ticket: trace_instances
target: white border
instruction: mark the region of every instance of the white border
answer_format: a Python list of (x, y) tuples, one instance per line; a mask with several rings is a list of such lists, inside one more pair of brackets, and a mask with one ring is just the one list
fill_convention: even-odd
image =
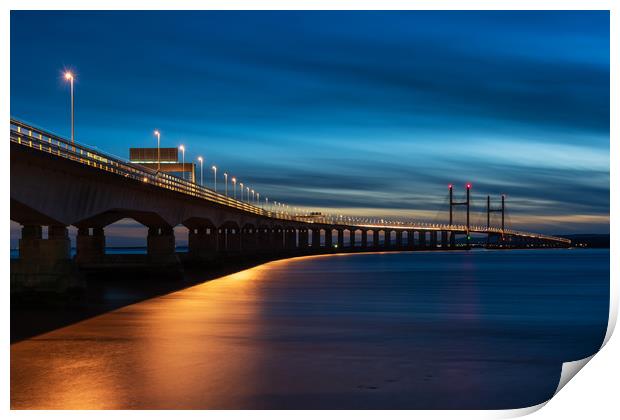
[[(141, 1), (135, 0), (95, 0), (87, 2), (74, 0), (57, 0), (53, 2), (43, 0), (3, 1), (4, 11), (0, 17), (1, 43), (2, 65), (1, 104), (7, 122), (10, 115), (10, 77), (9, 73), (10, 25), (10, 10), (40, 10), (61, 9), (95, 10), (200, 9), (225, 10), (239, 9), (256, 10), (262, 9), (315, 10), (339, 9), (344, 10), (369, 9), (398, 10), (582, 10), (611, 10), (611, 115), (618, 115), (618, 86), (617, 81), (620, 68), (618, 64), (618, 30), (620, 7), (614, 1), (550, 0), (480, 0), (466, 2), (462, 0), (435, 0), (419, 1), (389, 0), (377, 1), (299, 0), (292, 2), (265, 0), (261, 1), (233, 0), (217, 3), (187, 0), (166, 1), (162, 0)], [(617, 383), (620, 363), (616, 355), (620, 354), (618, 339), (609, 340), (617, 320), (618, 302), (618, 250), (612, 240), (611, 257), (611, 305), (610, 318), (604, 351), (594, 357), (579, 375), (579, 380), (572, 381), (555, 397), (546, 404), (521, 410), (492, 411), (359, 411), (342, 413), (338, 411), (319, 412), (309, 411), (297, 411), (293, 413), (285, 411), (191, 411), (173, 412), (167, 411), (151, 412), (139, 411), (114, 413), (107, 411), (87, 413), (89, 417), (97, 418), (118, 415), (142, 418), (160, 418), (171, 415), (198, 418), (206, 415), (212, 418), (227, 418), (251, 415), (253, 419), (288, 419), (293, 415), (297, 418), (314, 420), (316, 416), (334, 418), (349, 415), (361, 419), (375, 419), (379, 416), (388, 416), (395, 419), (408, 419), (412, 416), (427, 418), (498, 418), (519, 416), (536, 411), (536, 418), (544, 419), (560, 417), (570, 419), (580, 419), (587, 415), (594, 418), (614, 418), (618, 412)], [(3, 311), (4, 340), (2, 348), (2, 399), (5, 410), (9, 409), (9, 306), (9, 265), (8, 258), (2, 260), (4, 276)], [(3, 237), (9, 238), (9, 203), (6, 199), (9, 194), (9, 143), (4, 141), (2, 150), (5, 161), (1, 167), (2, 175), (2, 196), (6, 198), (1, 208), (4, 220)], [(22, 418), (30, 418), (44, 415), (51, 418), (83, 417), (85, 412), (45, 412), (13, 411), (10, 415)], [(610, 168), (610, 216), (618, 211), (618, 196), (614, 192), (618, 174), (613, 164)], [(618, 158), (618, 125), (612, 118), (610, 155)], [(613, 238), (617, 238), (618, 226), (611, 216), (610, 231)], [(0, 253), (9, 256), (9, 242), (7, 238)], [(546, 405), (545, 410), (537, 410)]]

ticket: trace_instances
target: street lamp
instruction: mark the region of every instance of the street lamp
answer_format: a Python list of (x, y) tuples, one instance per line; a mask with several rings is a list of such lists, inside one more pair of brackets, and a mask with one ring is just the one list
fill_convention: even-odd
[(228, 185), (228, 175), (225, 171), (224, 175), (225, 181), (225, 194), (227, 198), (228, 196), (228, 189), (227, 191)]
[(198, 161), (200, 162), (200, 185), (203, 186), (203, 159), (202, 157), (198, 157)]
[(155, 129), (154, 134), (157, 138), (157, 157), (158, 165), (157, 169), (160, 170), (160, 133), (157, 129), (156, 131)]
[(255, 194), (255, 192), (252, 188), (251, 192), (252, 196), (252, 202), (256, 201), (254, 200)]
[(181, 150), (182, 154), (182, 175), (184, 181), (185, 179), (185, 149), (183, 145), (180, 145), (179, 148)]
[(247, 198), (247, 202), (250, 203), (250, 188), (248, 187), (246, 187)]
[(217, 172), (217, 168), (214, 164), (212, 167), (212, 169), (214, 172), (214, 191), (217, 192), (217, 175), (216, 177)]
[(260, 195), (257, 191), (257, 196), (256, 200), (257, 206), (260, 206)]
[(69, 81), (70, 83), (71, 108), (71, 139), (72, 145), (74, 142), (74, 88), (74, 76), (71, 72), (67, 71), (66, 73), (65, 71), (65, 79)]
[(232, 179), (233, 187), (234, 198), (236, 201), (236, 181), (237, 183), (236, 177), (233, 177)]
[(244, 185), (241, 181), (240, 185), (240, 189), (241, 195), (240, 201), (243, 201), (243, 193), (244, 189)]

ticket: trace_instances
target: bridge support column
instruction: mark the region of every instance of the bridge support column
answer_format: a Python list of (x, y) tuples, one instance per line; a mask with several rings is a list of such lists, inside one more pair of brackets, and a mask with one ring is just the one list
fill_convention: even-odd
[(379, 233), (377, 230), (373, 230), (373, 248), (379, 248)]
[(437, 248), (437, 231), (430, 231), (430, 248), (434, 248), (433, 249)]
[(188, 236), (188, 254), (193, 259), (205, 259), (214, 257), (217, 251), (217, 238), (214, 228), (200, 227), (198, 228), (190, 228)]
[(419, 231), (419, 239), (418, 244), (419, 248), (426, 248), (426, 231)]
[(245, 226), (241, 231), (241, 249), (243, 253), (250, 254), (256, 253), (258, 249), (258, 233), (256, 228)]
[(172, 226), (168, 226), (164, 227), (148, 227), (147, 246), (147, 253), (149, 257), (162, 257), (174, 255), (175, 251), (175, 240)]
[(402, 230), (397, 230), (396, 233), (396, 246), (399, 250), (400, 249), (404, 246), (403, 245)]
[(229, 253), (239, 253), (241, 250), (241, 232), (238, 228), (234, 227), (225, 228), (226, 238), (226, 251)]
[(299, 229), (299, 248), (303, 250), (307, 250), (309, 245), (309, 232), (307, 228), (303, 228)]
[(449, 242), (450, 242), (449, 247), (452, 248), (456, 248), (456, 236), (454, 231), (451, 231), (449, 234), (450, 239)]
[(318, 228), (313, 228), (312, 231), (312, 249), (316, 249), (320, 248), (321, 244), (321, 240), (320, 229)]
[(361, 233), (361, 248), (366, 249), (368, 246), (367, 230), (362, 230)]
[(414, 249), (415, 245), (415, 231), (411, 230), (408, 231), (408, 239), (407, 248), (410, 249)]
[(329, 228), (325, 230), (325, 248), (328, 249), (332, 249), (332, 232), (331, 228)]
[(391, 231), (387, 230), (389, 231), (384, 231), (384, 247), (386, 248), (390, 248), (391, 246)]
[(105, 254), (105, 240), (104, 229), (100, 227), (92, 228), (92, 234), (90, 228), (86, 227), (79, 227), (76, 242), (76, 254), (75, 259), (78, 264), (91, 263), (99, 263), (103, 261)]
[(70, 241), (66, 226), (58, 225), (52, 225), (48, 227), (48, 239), (42, 239), (42, 227), (39, 225), (24, 225), (22, 228), (22, 236), (19, 242), (19, 254), (20, 260), (28, 263), (32, 263), (50, 267), (59, 261), (70, 259)]
[(271, 233), (272, 237), (271, 241), (273, 249), (276, 251), (278, 251), (282, 250), (284, 246), (283, 237), (284, 231), (280, 228), (273, 228)]
[(297, 248), (296, 228), (286, 228), (285, 245), (286, 249), (293, 250)]
[(344, 229), (338, 229), (337, 232), (337, 248), (340, 249), (344, 248)]
[(442, 249), (446, 249), (448, 246), (448, 232), (446, 231), (441, 231), (441, 245)]

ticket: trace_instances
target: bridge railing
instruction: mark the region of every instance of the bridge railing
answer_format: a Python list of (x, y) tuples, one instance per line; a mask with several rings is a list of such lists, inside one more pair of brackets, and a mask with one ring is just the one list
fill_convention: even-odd
[(63, 158), (122, 176), (137, 181), (174, 191), (247, 212), (273, 218), (288, 220), (296, 220), (295, 217), (285, 213), (269, 211), (257, 206), (218, 193), (208, 188), (196, 184), (167, 173), (162, 172), (120, 159), (103, 153), (90, 147), (68, 141), (52, 133), (34, 127), (11, 118), (10, 125), (10, 140), (15, 143)]

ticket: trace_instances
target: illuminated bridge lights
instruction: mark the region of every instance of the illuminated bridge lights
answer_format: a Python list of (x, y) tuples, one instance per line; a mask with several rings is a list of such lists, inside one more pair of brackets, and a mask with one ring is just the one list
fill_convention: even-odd
[[(154, 163), (158, 161), (129, 162), (100, 152), (77, 143), (73, 143), (53, 134), (12, 119), (10, 123), (10, 141), (25, 147), (31, 148), (127, 178), (150, 184), (157, 187), (175, 191), (222, 205), (274, 219), (288, 220), (306, 223), (315, 223), (359, 229), (363, 228), (394, 231), (416, 230), (427, 231), (451, 231), (457, 233), (493, 233), (567, 244), (571, 243), (569, 239), (527, 232), (482, 226), (472, 226), (468, 229), (466, 225), (392, 221), (376, 218), (374, 223), (356, 222), (354, 226), (349, 225), (351, 221), (372, 220), (367, 218), (356, 218), (327, 215), (317, 212), (300, 213), (296, 216), (280, 210), (281, 203), (277, 203), (276, 211), (269, 211), (252, 204), (221, 194), (192, 182), (184, 180), (173, 175), (150, 169), (139, 165), (139, 163)], [(471, 190), (471, 183), (467, 183), (466, 188)], [(454, 185), (448, 184), (451, 191)], [(29, 141), (23, 140), (26, 135)]]

